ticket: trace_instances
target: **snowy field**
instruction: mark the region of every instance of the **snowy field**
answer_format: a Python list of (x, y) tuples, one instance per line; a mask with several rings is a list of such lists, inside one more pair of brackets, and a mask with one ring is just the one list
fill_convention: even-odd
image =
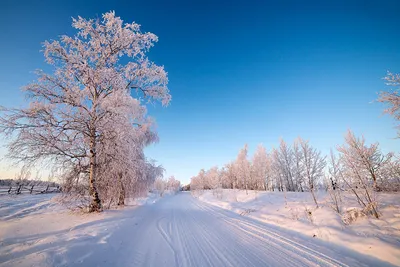
[[(0, 266), (236, 266), (391, 266), (400, 264), (394, 245), (384, 247), (394, 249), (382, 252), (387, 256), (377, 255), (377, 248), (372, 248), (369, 254), (355, 251), (353, 247), (327, 242), (325, 238), (311, 236), (301, 218), (290, 221), (286, 218), (276, 215), (275, 225), (262, 222), (258, 219), (266, 221), (267, 217), (260, 216), (265, 210), (238, 213), (240, 209), (268, 207), (268, 201), (275, 202), (274, 198), (260, 193), (255, 200), (241, 192), (237, 194), (239, 202), (232, 203), (228, 198), (232, 192), (226, 191), (221, 201), (217, 201), (211, 192), (207, 192), (200, 196), (203, 202), (186, 192), (175, 195), (167, 195), (160, 199), (153, 196), (142, 199), (123, 209), (111, 210), (98, 214), (74, 214), (60, 207), (52, 198), (51, 194), (44, 195), (5, 197), (0, 198)], [(288, 194), (288, 206), (296, 197)], [(269, 206), (269, 209), (284, 209), (284, 206)], [(366, 241), (368, 237), (361, 237), (353, 241), (361, 240)], [(316, 211), (316, 224), (321, 222)], [(300, 233), (298, 227), (303, 227), (305, 233)], [(353, 236), (347, 233), (348, 238)]]
[[(249, 217), (270, 224), (301, 233), (307, 236), (326, 241), (330, 243), (349, 248), (353, 250), (400, 266), (400, 194), (378, 194), (382, 218), (378, 220), (371, 217), (365, 217), (359, 218), (350, 224), (345, 224), (343, 220), (344, 216), (336, 213), (332, 208), (327, 194), (320, 192), (318, 196), (320, 206), (317, 210), (309, 192), (286, 192), (286, 198), (284, 192), (274, 192), (252, 191), (236, 190), (225, 189), (227, 190), (211, 190), (195, 192), (193, 195), (203, 201), (218, 207), (232, 211), (242, 216)], [(351, 195), (344, 195), (342, 207), (343, 212), (360, 207)]]

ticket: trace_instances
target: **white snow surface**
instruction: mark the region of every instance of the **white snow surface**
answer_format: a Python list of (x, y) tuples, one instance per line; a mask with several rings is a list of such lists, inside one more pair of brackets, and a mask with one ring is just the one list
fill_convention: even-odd
[(193, 192), (194, 196), (207, 203), (236, 213), (244, 217), (249, 217), (258, 221), (300, 233), (306, 236), (325, 241), (331, 244), (342, 246), (389, 263), (400, 266), (400, 193), (381, 193), (377, 196), (381, 216), (380, 220), (370, 217), (361, 217), (349, 225), (345, 224), (342, 219), (344, 213), (349, 210), (360, 209), (356, 199), (350, 194), (343, 194), (342, 215), (337, 214), (332, 207), (328, 194), (324, 192), (318, 192), (317, 197), (320, 207), (317, 209), (310, 193), (306, 192), (275, 192), (253, 191), (222, 189)]
[(63, 209), (52, 199), (52, 195), (5, 197), (0, 198), (0, 266), (220, 266), (376, 266), (392, 266), (399, 263), (392, 261), (392, 265), (387, 261), (354, 251), (345, 246), (338, 245), (284, 228), (262, 222), (250, 217), (206, 203), (195, 198), (189, 193), (183, 192), (176, 195), (167, 195), (160, 199), (153, 196), (141, 199), (132, 205), (122, 209), (112, 210), (97, 214), (79, 214)]

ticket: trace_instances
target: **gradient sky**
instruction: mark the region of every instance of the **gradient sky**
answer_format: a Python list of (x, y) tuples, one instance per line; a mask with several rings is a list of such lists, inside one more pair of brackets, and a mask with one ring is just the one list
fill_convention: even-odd
[[(134, 21), (142, 25), (142, 30), (152, 32), (159, 36), (159, 41), (148, 56), (158, 64), (164, 65), (169, 74), (172, 103), (167, 109), (157, 105), (149, 108), (149, 112), (157, 121), (160, 143), (147, 149), (147, 155), (155, 159), (167, 169), (167, 174), (186, 182), (201, 169), (223, 164), (235, 158), (239, 149), (248, 142), (251, 154), (259, 142), (270, 148), (277, 145), (281, 137), (290, 142), (299, 135), (324, 152), (342, 142), (344, 134), (349, 127), (357, 134), (364, 134), (368, 142), (380, 142), (383, 151), (400, 151), (400, 142), (396, 139), (395, 121), (387, 115), (382, 115), (383, 105), (374, 102), (378, 91), (387, 89), (382, 79), (388, 70), (400, 73), (400, 1), (328, 1), (258, 1), (53, 1), (17, 1), (1, 0), (0, 5), (0, 105), (23, 106), (25, 102), (19, 88), (34, 79), (33, 70), (47, 68), (40, 50), (43, 40), (55, 39), (62, 34), (72, 34), (71, 17), (81, 16), (88, 18), (97, 17), (111, 9), (126, 22)], [(8, 168), (8, 162), (1, 162), (0, 167), (0, 178), (12, 177), (15, 170)], [(4, 149), (0, 149), (0, 157), (5, 155)]]

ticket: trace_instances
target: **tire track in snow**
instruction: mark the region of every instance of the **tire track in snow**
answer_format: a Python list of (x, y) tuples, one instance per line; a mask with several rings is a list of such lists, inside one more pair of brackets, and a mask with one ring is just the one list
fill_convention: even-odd
[[(276, 264), (289, 266), (309, 266), (315, 264), (313, 261), (307, 261), (302, 257), (288, 250), (283, 247), (273, 243), (269, 239), (269, 242), (265, 242), (260, 244), (260, 240), (255, 238), (239, 229), (235, 225), (227, 224), (224, 220), (225, 216), (215, 212), (214, 210), (211, 211), (205, 207), (196, 203), (192, 203), (195, 205), (205, 213), (210, 214), (214, 217), (220, 219), (222, 229), (230, 228), (229, 233), (223, 234), (222, 233), (222, 237), (225, 238), (232, 236), (236, 236), (240, 239), (238, 241), (242, 243), (245, 241), (246, 245), (240, 245), (238, 250), (235, 246), (234, 249), (236, 251), (235, 255), (242, 254), (242, 257), (248, 261), (244, 264), (245, 266), (252, 265), (255, 257), (260, 262), (254, 266), (265, 265), (265, 256), (267, 253), (269, 262), (272, 260)], [(249, 259), (246, 255), (251, 255), (251, 259)], [(206, 227), (203, 231), (207, 231)], [(233, 242), (229, 241), (228, 244)], [(260, 258), (262, 254), (263, 258)]]
[[(234, 258), (235, 255), (230, 253), (229, 257), (226, 256), (227, 253), (223, 253), (222, 249), (220, 249), (224, 247), (224, 242), (221, 242), (221, 240), (215, 240), (215, 236), (209, 234), (209, 229), (206, 228), (205, 224), (200, 217), (197, 217), (192, 214), (189, 214), (190, 218), (193, 222), (196, 227), (196, 237), (195, 239), (198, 244), (205, 243), (202, 247), (203, 252), (208, 246), (212, 250), (208, 249), (210, 254), (219, 262), (218, 266), (236, 266), (230, 259)], [(203, 255), (207, 255), (207, 253), (203, 253)], [(215, 262), (214, 260), (214, 264), (216, 264)], [(205, 257), (209, 258), (208, 256)], [(228, 252), (230, 251), (225, 251)]]
[[(173, 244), (170, 235), (171, 237), (171, 230), (169, 235), (168, 235), (161, 225), (161, 221), (164, 219), (166, 219), (166, 217), (162, 217), (158, 219), (156, 225), (157, 225), (157, 229), (170, 248), (173, 253), (174, 256), (175, 266), (182, 266), (179, 264), (178, 253)], [(171, 223), (168, 224), (171, 225)]]
[[(316, 260), (329, 266), (347, 266), (345, 264), (333, 259), (326, 255), (316, 251), (306, 246), (284, 237), (267, 229), (258, 226), (245, 220), (244, 218), (242, 219), (233, 218), (222, 213), (223, 210), (219, 211), (212, 207), (211, 207), (204, 203), (196, 203), (199, 208), (209, 212), (223, 220), (227, 223), (234, 227), (251, 235), (261, 241), (267, 243), (271, 243), (271, 240), (283, 244), (278, 247), (274, 244), (275, 248), (282, 249), (283, 245), (289, 246), (293, 248), (295, 254), (290, 253), (290, 254), (286, 256), (297, 256), (301, 254), (306, 254), (314, 259), (311, 263), (315, 263)], [(300, 258), (304, 261), (304, 256)]]
[[(232, 258), (237, 258), (244, 259), (243, 265), (248, 266), (256, 266), (265, 265), (265, 254), (267, 254), (270, 261), (272, 260), (277, 263), (286, 262), (292, 266), (297, 266), (299, 265), (287, 259), (280, 257), (276, 255), (276, 250), (272, 250), (268, 247), (261, 247), (256, 243), (254, 239), (247, 235), (244, 235), (242, 231), (238, 231), (236, 227), (233, 228), (225, 223), (221, 221), (220, 224), (221, 229), (224, 231), (218, 238), (222, 238), (224, 242), (218, 242), (222, 244), (229, 244), (236, 243), (237, 245), (233, 247), (233, 252)], [(208, 234), (210, 240), (216, 239), (214, 235)], [(203, 226), (203, 232), (208, 233), (207, 226)], [(210, 214), (209, 210), (204, 210), (205, 213)], [(221, 216), (217, 216), (217, 218), (221, 219)], [(197, 206), (201, 209), (203, 207)]]
[(241, 221), (237, 220), (239, 224), (240, 225), (244, 226), (262, 235), (268, 235), (268, 238), (269, 237), (284, 243), (289, 246), (293, 247), (293, 248), (309, 254), (310, 255), (333, 266), (342, 266), (347, 267), (349, 266), (345, 264), (326, 255), (321, 253), (301, 244), (289, 239), (282, 236), (278, 234), (266, 229), (249, 223), (245, 221)]
[[(271, 252), (275, 252), (279, 251), (289, 258), (296, 258), (300, 261), (308, 260), (304, 256), (304, 247), (299, 249), (299, 247), (291, 246), (295, 251), (289, 249), (281, 244), (283, 240), (279, 238), (274, 238), (266, 233), (262, 231), (255, 232), (248, 228), (244, 227), (244, 221), (240, 220), (241, 219), (232, 218), (224, 214), (221, 219), (231, 226), (244, 232), (265, 243), (274, 248)], [(308, 256), (312, 256), (306, 265), (315, 264), (315, 259), (321, 263), (323, 262), (329, 266), (346, 266), (340, 263), (336, 265), (329, 261), (325, 261), (318, 256), (314, 255), (308, 253)], [(203, 206), (204, 209), (212, 213), (216, 214), (221, 215), (221, 213), (211, 208)], [(295, 261), (291, 261), (290, 264), (293, 265), (297, 265)], [(254, 226), (253, 224), (249, 224), (250, 226)], [(258, 235), (261, 234), (262, 236)]]
[[(287, 266), (306, 266), (315, 265), (315, 262), (311, 261), (306, 261), (306, 259), (297, 254), (295, 254), (291, 251), (289, 251), (283, 247), (271, 242), (269, 239), (267, 243), (265, 240), (260, 240), (249, 234), (244, 232), (236, 227), (236, 225), (226, 223), (224, 216), (220, 216), (220, 214), (209, 210), (202, 206), (198, 205), (199, 208), (210, 214), (220, 219), (223, 223), (224, 228), (231, 228), (231, 231), (228, 236), (233, 235), (240, 237), (240, 241), (245, 242), (249, 245), (245, 246), (240, 246), (240, 248), (237, 252), (238, 254), (242, 254), (247, 261), (249, 259), (244, 255), (252, 255), (252, 258), (257, 258), (261, 263), (261, 265), (265, 265), (265, 257), (261, 259), (260, 255), (265, 256), (267, 253), (269, 261), (273, 260), (276, 264)], [(250, 262), (245, 265), (248, 266), (248, 264), (252, 265), (250, 259)], [(264, 242), (260, 244), (259, 241), (264, 241)], [(256, 265), (254, 266), (260, 266), (260, 264)]]

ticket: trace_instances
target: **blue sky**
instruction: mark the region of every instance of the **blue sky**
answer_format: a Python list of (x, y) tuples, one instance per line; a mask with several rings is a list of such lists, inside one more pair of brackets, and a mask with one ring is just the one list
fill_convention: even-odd
[[(40, 51), (42, 41), (55, 38), (62, 34), (72, 34), (71, 17), (96, 17), (112, 9), (126, 22), (135, 21), (142, 25), (142, 30), (152, 32), (159, 36), (159, 41), (150, 53), (150, 58), (158, 64), (164, 65), (169, 74), (172, 103), (166, 109), (158, 105), (149, 108), (149, 112), (157, 121), (160, 143), (147, 149), (147, 155), (155, 159), (167, 169), (167, 174), (186, 182), (201, 169), (223, 164), (235, 158), (239, 149), (248, 142), (251, 154), (259, 142), (270, 148), (277, 145), (281, 137), (290, 142), (299, 135), (327, 154), (332, 146), (342, 143), (345, 131), (350, 128), (358, 134), (364, 134), (368, 142), (380, 142), (383, 151), (400, 151), (399, 141), (395, 139), (394, 119), (382, 115), (383, 106), (373, 102), (377, 97), (377, 92), (386, 88), (382, 79), (388, 70), (400, 73), (400, 37), (398, 33), (400, 1), (335, 1), (329, 4), (322, 1), (77, 1), (7, 1), (0, 2), (0, 60), (0, 105), (24, 106), (24, 99), (19, 88), (35, 78), (32, 71), (38, 68), (47, 69)], [(13, 176), (13, 170), (6, 167), (7, 161), (0, 164), (0, 177)], [(4, 149), (0, 149), (0, 156), (4, 155)]]

